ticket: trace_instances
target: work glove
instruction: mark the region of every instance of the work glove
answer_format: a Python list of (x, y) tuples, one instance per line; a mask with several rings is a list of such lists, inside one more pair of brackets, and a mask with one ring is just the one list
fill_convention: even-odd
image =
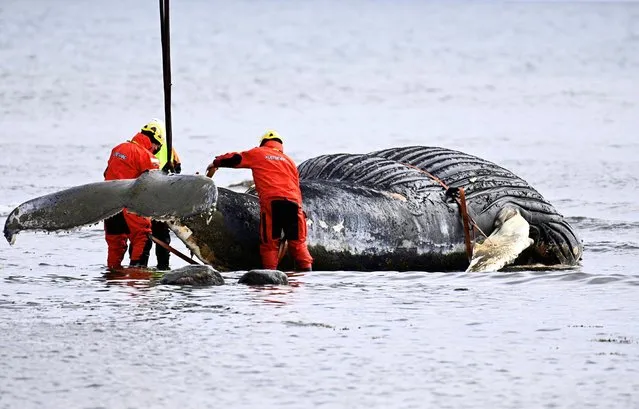
[(163, 172), (166, 174), (172, 173), (175, 171), (169, 162), (167, 162), (162, 169), (162, 173)]
[(206, 170), (206, 174), (208, 177), (212, 177), (217, 170), (218, 167), (216, 166), (215, 161), (208, 165)]

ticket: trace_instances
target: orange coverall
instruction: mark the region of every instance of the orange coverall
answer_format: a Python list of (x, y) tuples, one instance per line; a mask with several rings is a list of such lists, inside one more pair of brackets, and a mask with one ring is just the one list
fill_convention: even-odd
[(302, 209), (302, 199), (299, 184), (299, 176), (297, 168), (293, 160), (283, 153), (283, 145), (277, 141), (271, 140), (266, 142), (261, 146), (241, 153), (233, 152), (216, 157), (213, 163), (215, 167), (250, 168), (252, 172), (256, 190), (258, 194), (260, 205), (260, 253), (264, 269), (276, 269), (278, 264), (278, 248), (282, 233), (289, 244), (289, 250), (297, 265), (299, 270), (310, 270), (313, 261), (306, 244), (307, 227), (304, 213)]
[[(143, 217), (129, 213), (125, 207), (122, 212), (104, 221), (105, 237), (108, 247), (107, 268), (120, 268), (127, 249), (127, 240), (130, 241), (131, 249), (130, 253), (131, 265), (139, 265), (146, 266), (151, 245), (148, 235), (151, 231), (151, 218)], [(153, 155), (151, 142), (147, 136), (138, 133), (131, 140), (118, 145), (112, 150), (107, 167), (104, 173), (105, 180), (134, 179), (146, 171), (159, 168), (159, 160)]]

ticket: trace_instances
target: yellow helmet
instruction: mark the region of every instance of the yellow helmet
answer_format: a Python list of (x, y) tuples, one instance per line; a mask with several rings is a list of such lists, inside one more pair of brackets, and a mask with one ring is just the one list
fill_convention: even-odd
[(269, 140), (277, 139), (281, 142), (283, 143), (283, 139), (279, 134), (277, 131), (270, 129), (265, 132), (260, 138), (260, 146), (265, 142)]
[(141, 132), (149, 137), (154, 140), (160, 145), (164, 145), (165, 126), (162, 120), (154, 118), (146, 124), (141, 128)]

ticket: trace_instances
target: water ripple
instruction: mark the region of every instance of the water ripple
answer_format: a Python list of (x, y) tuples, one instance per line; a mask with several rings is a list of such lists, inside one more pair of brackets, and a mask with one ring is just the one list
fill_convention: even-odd
[(597, 218), (572, 216), (567, 218), (568, 221), (579, 229), (589, 229), (595, 231), (608, 231), (612, 230), (617, 231), (629, 230), (634, 231), (639, 231), (639, 222), (617, 221)]
[(616, 253), (631, 254), (639, 251), (639, 242), (630, 242), (608, 241), (593, 241), (586, 244), (588, 251), (594, 253)]

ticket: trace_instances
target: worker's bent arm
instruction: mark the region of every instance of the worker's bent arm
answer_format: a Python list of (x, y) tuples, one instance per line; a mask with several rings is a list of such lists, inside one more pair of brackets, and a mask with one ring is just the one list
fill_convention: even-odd
[(227, 167), (234, 168), (239, 166), (242, 160), (242, 155), (236, 152), (227, 153), (216, 157), (213, 163), (213, 167)]

